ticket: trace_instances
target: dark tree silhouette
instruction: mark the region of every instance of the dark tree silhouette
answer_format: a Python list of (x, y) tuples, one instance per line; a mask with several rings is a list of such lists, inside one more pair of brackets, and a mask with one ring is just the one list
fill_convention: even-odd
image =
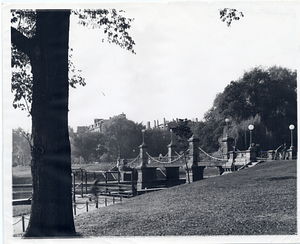
[(188, 140), (193, 134), (189, 126), (189, 124), (190, 120), (184, 119), (179, 119), (177, 123), (177, 126), (173, 127), (172, 130), (175, 134), (177, 137), (177, 141), (180, 147), (183, 151), (184, 159), (187, 172), (188, 176), (188, 183), (190, 183), (189, 169), (188, 166), (186, 157), (186, 153), (189, 146), (189, 144)]
[(34, 11), (14, 10), (11, 22), (16, 25), (11, 28), (11, 39), (13, 46), (13, 50), (18, 50), (18, 54), (12, 57), (12, 66), (19, 68), (19, 72), (24, 70), (24, 62), (31, 65), (32, 79), (30, 83), (30, 77), (25, 81), (21, 76), (17, 79), (13, 76), (13, 88), (16, 92), (15, 102), (19, 102), (23, 97), (31, 106), (30, 113), (32, 117), (32, 159), (31, 168), (33, 184), (33, 190), (31, 212), (29, 224), (24, 237), (75, 236), (75, 230), (73, 218), (72, 205), (71, 156), (68, 129), (68, 107), (69, 81), (68, 73), (70, 65), (69, 60), (69, 21), (71, 12), (79, 17), (80, 23), (84, 25), (92, 24), (96, 27), (105, 26), (104, 30), (107, 34), (109, 42), (115, 43), (123, 48), (132, 51), (134, 43), (126, 30), (130, 28), (130, 20), (119, 15), (116, 10), (82, 10), (78, 11), (64, 10), (38, 10)]

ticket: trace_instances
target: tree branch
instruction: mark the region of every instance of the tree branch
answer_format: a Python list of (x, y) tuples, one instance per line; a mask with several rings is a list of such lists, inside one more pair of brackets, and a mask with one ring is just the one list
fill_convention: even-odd
[(14, 28), (12, 26), (11, 29), (11, 40), (12, 44), (16, 45), (17, 49), (20, 51), (21, 51), (29, 56), (30, 56), (32, 48), (32, 43), (33, 43), (32, 39), (30, 39), (25, 36)]

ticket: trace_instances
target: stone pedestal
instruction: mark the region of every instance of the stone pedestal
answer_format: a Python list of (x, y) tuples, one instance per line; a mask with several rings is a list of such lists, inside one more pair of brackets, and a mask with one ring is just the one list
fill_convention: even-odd
[(131, 174), (132, 170), (131, 168), (127, 166), (127, 160), (125, 159), (121, 159), (119, 160), (118, 161), (118, 169), (119, 173), (118, 177), (118, 181), (131, 181)]
[(199, 151), (198, 144), (200, 140), (199, 138), (195, 138), (193, 135), (188, 141), (189, 143), (189, 157), (192, 164), (197, 166), (198, 165), (199, 157)]
[(168, 147), (168, 162), (171, 163), (175, 156), (177, 156), (175, 153), (174, 148), (175, 150), (176, 146), (172, 141), (167, 147)]
[(255, 162), (257, 161), (256, 158), (256, 148), (251, 146), (246, 152), (246, 157), (247, 163), (251, 162)]
[(275, 160), (275, 151), (273, 150), (269, 150), (268, 153), (268, 158), (266, 159), (271, 160)]
[(148, 147), (144, 142), (139, 146), (140, 150), (140, 159), (139, 159), (141, 163), (140, 164), (138, 167), (141, 168), (147, 165), (148, 164), (148, 160), (147, 149)]
[(166, 171), (166, 186), (170, 186), (177, 185), (179, 182), (179, 167), (165, 167)]
[(234, 139), (230, 137), (226, 136), (222, 139), (222, 153), (224, 158), (228, 158), (229, 160), (229, 157), (228, 153), (234, 150), (233, 145)]
[(152, 187), (157, 179), (156, 172), (156, 168), (151, 168), (143, 167), (137, 169), (138, 173), (137, 188), (137, 190), (139, 190), (147, 188)]
[(203, 179), (203, 174), (205, 167), (206, 166), (193, 166), (187, 171), (186, 169), (186, 183), (188, 183), (188, 176), (191, 183), (192, 182), (198, 181)]
[(288, 158), (289, 160), (296, 159), (297, 159), (297, 152), (296, 148), (292, 147), (291, 148), (287, 150), (288, 154)]
[(198, 139), (193, 136), (188, 140), (189, 142), (189, 160), (187, 164), (187, 168), (185, 165), (184, 168), (186, 172), (186, 183), (191, 182), (197, 181), (203, 179), (203, 173), (205, 166), (198, 166), (199, 156), (199, 151), (198, 144), (200, 140)]

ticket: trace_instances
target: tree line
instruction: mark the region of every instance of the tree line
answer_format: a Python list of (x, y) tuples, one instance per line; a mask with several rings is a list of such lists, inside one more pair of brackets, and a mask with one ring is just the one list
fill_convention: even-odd
[[(188, 125), (195, 136), (200, 139), (199, 146), (208, 152), (214, 152), (219, 150), (221, 146), (221, 140), (224, 134), (224, 130), (235, 139), (235, 145), (238, 150), (246, 150), (249, 146), (249, 132), (248, 128), (249, 124), (254, 124), (253, 137), (253, 142), (258, 145), (260, 149), (265, 150), (275, 149), (283, 143), (290, 144), (290, 135), (289, 124), (297, 125), (297, 72), (281, 67), (274, 66), (269, 68), (256, 67), (248, 71), (240, 78), (226, 86), (223, 92), (216, 95), (212, 108), (207, 111), (202, 121), (196, 122), (189, 121)], [(69, 127), (69, 132), (71, 148), (71, 159), (73, 164), (101, 162), (116, 162), (118, 158), (136, 158), (139, 153), (139, 147), (142, 143), (144, 125), (128, 119), (122, 115), (117, 115), (104, 122), (102, 132), (75, 132)], [(152, 127), (144, 132), (145, 143), (148, 147), (148, 152), (151, 156), (156, 157), (161, 154), (166, 155), (168, 151), (167, 147), (171, 140), (171, 131)], [(15, 164), (24, 164), (24, 158), (30, 158), (30, 148), (22, 128), (13, 131), (13, 159)], [(173, 143), (178, 144), (175, 133)], [(297, 146), (297, 141), (295, 137), (293, 146)], [(293, 135), (297, 136), (297, 126)], [(226, 124), (225, 119), (230, 121)]]
[[(142, 130), (145, 130), (144, 136), (145, 142), (148, 147), (147, 151), (152, 157), (157, 157), (161, 154), (166, 155), (168, 151), (167, 145), (171, 142), (171, 132), (168, 130), (164, 130), (157, 128), (145, 129), (145, 126), (140, 123), (132, 121), (121, 115), (117, 115), (104, 122), (103, 127), (103, 132), (93, 132), (89, 131), (81, 132), (74, 132), (73, 128), (69, 128), (69, 134), (71, 149), (71, 160), (72, 164), (83, 164), (107, 162), (116, 162), (118, 158), (124, 158), (128, 159), (137, 157), (139, 154), (139, 147), (142, 143), (143, 139), (143, 134)], [(31, 160), (28, 160), (24, 163), (20, 162), (20, 151), (29, 158), (30, 156), (30, 145), (25, 137), (25, 131), (21, 128), (13, 129), (13, 165), (29, 165)], [(174, 137), (174, 144), (175, 142), (175, 135)]]

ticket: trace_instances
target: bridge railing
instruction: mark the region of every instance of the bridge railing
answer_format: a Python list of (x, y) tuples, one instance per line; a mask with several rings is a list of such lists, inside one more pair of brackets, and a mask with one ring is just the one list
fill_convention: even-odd
[[(270, 151), (271, 152), (267, 151), (261, 151), (258, 153), (258, 157), (257, 158), (261, 160), (265, 160), (272, 159), (272, 152)], [(271, 159), (270, 156), (270, 152), (271, 154)]]
[(214, 161), (227, 161), (227, 158), (224, 158), (224, 157), (220, 151), (215, 152), (211, 153), (209, 153), (205, 152), (202, 148), (198, 147), (199, 151), (199, 161), (209, 161), (207, 162)]
[(151, 157), (151, 156), (148, 158), (148, 162), (149, 164), (154, 163), (171, 163), (178, 162), (183, 160), (183, 157), (176, 156), (168, 157), (162, 157), (164, 158), (158, 157)]
[(127, 163), (126, 165), (131, 167), (133, 168), (137, 167), (140, 163), (140, 155), (139, 155), (135, 158), (131, 158), (127, 159)]

